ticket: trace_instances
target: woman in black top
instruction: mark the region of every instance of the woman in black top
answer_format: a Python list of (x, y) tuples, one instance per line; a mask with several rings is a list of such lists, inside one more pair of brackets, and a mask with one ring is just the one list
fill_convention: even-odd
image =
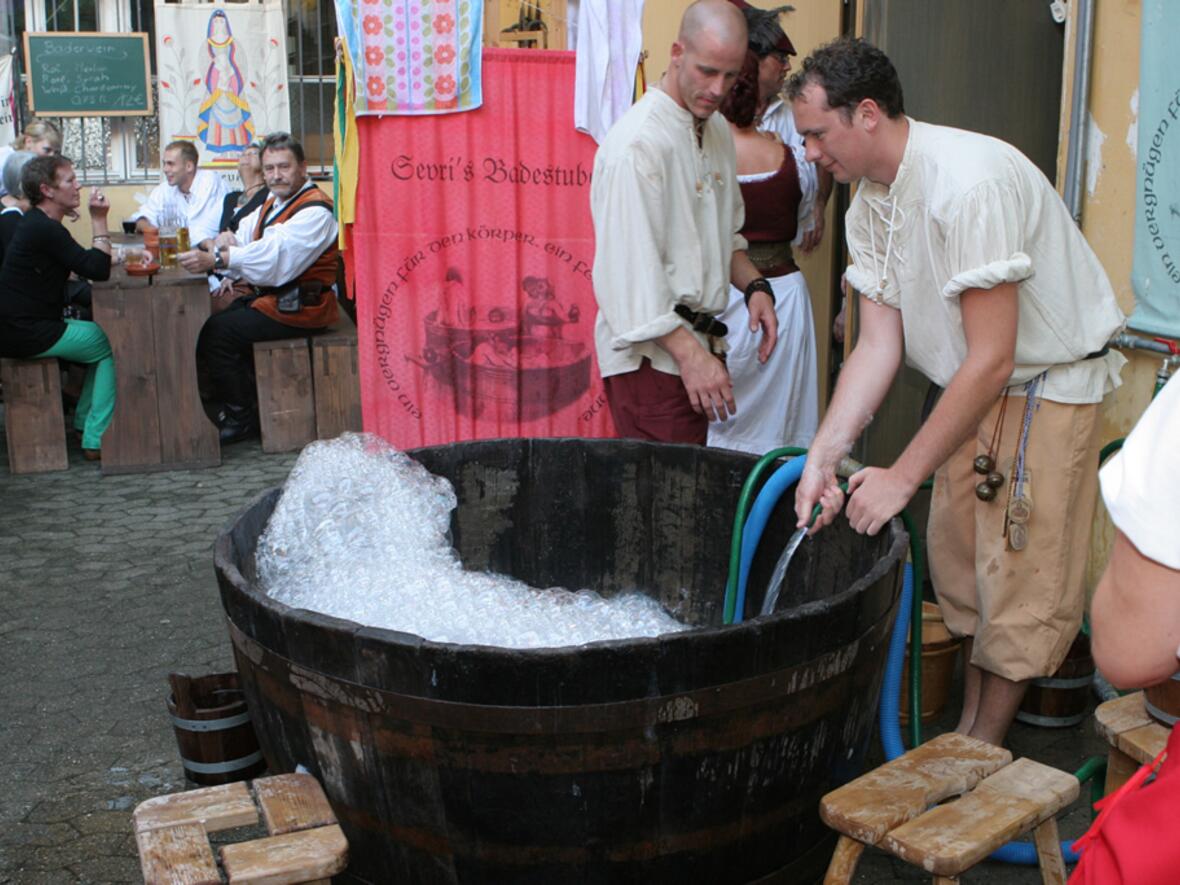
[(222, 232), (229, 230), (236, 233), (240, 221), (264, 203), (269, 193), (264, 183), (260, 155), (261, 147), (257, 144), (252, 144), (244, 150), (239, 159), (239, 172), (244, 190), (229, 192), (224, 199), (222, 216), (218, 230)]
[(23, 218), (8, 249), (0, 273), (0, 356), (22, 358), (59, 357), (88, 365), (86, 377), (75, 415), (75, 427), (81, 431), (84, 454), (88, 460), (99, 460), (102, 435), (112, 419), (115, 402), (115, 371), (111, 349), (105, 333), (93, 322), (62, 318), (62, 292), (71, 271), (92, 280), (107, 280), (110, 274), (111, 248), (107, 225), (109, 203), (98, 188), (92, 189), (88, 205), (93, 233), (93, 246), (88, 250), (76, 243), (60, 220), (79, 206), (81, 189), (70, 161), (59, 156), (41, 156), (27, 162), (22, 173), (21, 186), (32, 206)]

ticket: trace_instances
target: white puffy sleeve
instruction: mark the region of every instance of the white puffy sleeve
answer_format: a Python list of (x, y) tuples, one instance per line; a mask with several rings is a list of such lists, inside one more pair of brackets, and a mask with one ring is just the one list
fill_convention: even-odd
[(596, 168), (592, 181), (591, 200), (596, 243), (593, 277), (594, 291), (599, 308), (613, 334), (610, 345), (617, 350), (625, 349), (632, 344), (659, 338), (686, 324), (673, 312), (678, 299), (670, 284), (665, 265), (667, 249), (666, 234), (668, 224), (663, 196), (663, 174), (658, 162), (636, 146), (625, 154)]
[(1021, 199), (1015, 188), (1003, 182), (987, 181), (977, 186), (962, 198), (946, 229), (946, 259), (950, 276), (942, 291), (943, 297), (954, 298), (969, 288), (990, 289), (1005, 283), (1018, 283), (1033, 276), (1032, 262), (1024, 247), (1025, 234)]

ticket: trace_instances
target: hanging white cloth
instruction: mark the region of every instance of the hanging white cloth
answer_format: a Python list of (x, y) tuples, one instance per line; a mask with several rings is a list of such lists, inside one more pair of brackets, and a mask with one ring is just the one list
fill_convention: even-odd
[(600, 143), (612, 125), (632, 104), (636, 69), (642, 48), (642, 21), (644, 0), (584, 0), (578, 4), (576, 23), (575, 128), (589, 134)]

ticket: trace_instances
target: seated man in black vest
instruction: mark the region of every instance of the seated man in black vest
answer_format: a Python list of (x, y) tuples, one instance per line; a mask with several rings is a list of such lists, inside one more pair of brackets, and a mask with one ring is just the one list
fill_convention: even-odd
[(336, 277), (337, 230), (332, 201), (308, 179), (305, 155), (300, 143), (284, 132), (267, 136), (262, 145), (262, 167), (270, 197), (254, 212), (242, 219), (236, 233), (226, 231), (179, 256), (180, 263), (192, 273), (217, 273), (224, 277), (221, 288), (212, 294), (214, 312), (200, 332), (196, 359), (210, 382), (213, 398), (222, 405), (218, 420), (222, 444), (240, 441), (258, 432), (258, 415), (253, 370), (253, 343), (302, 336), (333, 324), (338, 314), (333, 285)]

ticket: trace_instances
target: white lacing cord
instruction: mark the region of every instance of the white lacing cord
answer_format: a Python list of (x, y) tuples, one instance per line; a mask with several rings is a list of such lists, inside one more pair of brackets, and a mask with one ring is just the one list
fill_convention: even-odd
[(872, 295), (877, 299), (883, 298), (886, 281), (886, 276), (892, 253), (892, 243), (898, 209), (896, 196), (891, 201), (891, 210), (889, 219), (887, 223), (887, 240), (883, 265), (879, 269), (877, 258), (875, 239), (875, 227), (872, 216), (882, 217), (870, 203), (871, 216), (869, 220), (870, 246), (873, 262), (874, 276), (876, 280), (876, 287)]

